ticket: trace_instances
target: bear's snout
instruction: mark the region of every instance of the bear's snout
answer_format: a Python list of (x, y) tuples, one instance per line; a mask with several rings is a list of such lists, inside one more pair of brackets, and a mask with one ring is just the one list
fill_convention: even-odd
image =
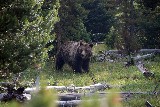
[(85, 58), (86, 54), (86, 52), (84, 51), (82, 51), (81, 56), (83, 58)]

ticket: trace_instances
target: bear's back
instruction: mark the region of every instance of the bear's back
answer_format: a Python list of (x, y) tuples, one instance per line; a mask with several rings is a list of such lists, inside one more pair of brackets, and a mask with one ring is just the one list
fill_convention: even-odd
[(61, 45), (60, 49), (61, 47), (60, 51), (63, 53), (61, 53), (64, 59), (64, 60), (68, 62), (69, 61), (73, 61), (77, 52), (77, 50), (80, 45), (80, 43), (79, 42), (69, 41), (67, 42), (62, 45)]

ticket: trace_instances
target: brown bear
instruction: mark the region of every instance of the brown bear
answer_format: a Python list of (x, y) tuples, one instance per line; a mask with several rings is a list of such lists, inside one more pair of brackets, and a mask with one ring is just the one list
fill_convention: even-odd
[(89, 66), (90, 58), (92, 55), (92, 50), (93, 44), (89, 44), (85, 42), (81, 41), (77, 42), (71, 41), (69, 41), (61, 45), (58, 51), (57, 50), (56, 59), (56, 70), (61, 70), (64, 64), (66, 63), (72, 68), (75, 73), (82, 73), (82, 68), (85, 72), (89, 72)]

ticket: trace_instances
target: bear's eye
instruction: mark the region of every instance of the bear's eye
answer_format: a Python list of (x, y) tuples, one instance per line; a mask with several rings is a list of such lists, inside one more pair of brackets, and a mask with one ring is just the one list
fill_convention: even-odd
[(88, 53), (90, 53), (91, 50), (89, 49), (84, 50)]

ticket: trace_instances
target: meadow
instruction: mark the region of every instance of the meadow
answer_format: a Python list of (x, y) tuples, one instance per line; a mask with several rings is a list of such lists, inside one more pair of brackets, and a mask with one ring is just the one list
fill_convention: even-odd
[[(148, 60), (144, 60), (145, 67), (150, 71), (154, 73), (155, 77), (150, 77), (148, 78), (144, 77), (142, 73), (138, 70), (136, 66), (125, 67), (123, 61), (113, 62), (91, 62), (90, 65), (90, 72), (87, 74), (75, 74), (68, 65), (64, 65), (63, 71), (55, 71), (54, 64), (55, 63), (51, 60), (46, 64), (45, 68), (40, 71), (35, 72), (30, 69), (22, 76), (23, 80), (22, 82), (30, 80), (35, 80), (38, 73), (36, 72), (42, 72), (46, 77), (48, 84), (52, 85), (65, 86), (70, 86), (71, 84), (77, 86), (85, 86), (90, 85), (96, 83), (105, 83), (116, 87), (113, 88), (120, 90), (122, 92), (146, 92), (151, 93), (155, 88), (157, 84), (160, 84), (159, 82), (160, 78), (160, 62), (159, 57), (155, 57), (153, 58), (149, 58)], [(156, 107), (160, 107), (160, 95), (154, 95), (148, 94), (144, 95), (138, 94), (140, 95), (136, 95), (132, 96), (129, 100), (123, 102), (124, 107), (143, 107), (146, 100), (147, 101), (148, 101)], [(94, 54), (97, 54), (98, 52), (106, 49), (106, 47), (102, 45), (98, 45), (93, 48)], [(157, 89), (157, 91), (160, 91), (160, 85)], [(108, 91), (108, 90), (109, 89), (105, 90)]]
[[(158, 94), (149, 94), (152, 93), (156, 86), (158, 86), (156, 90), (158, 93), (160, 90), (160, 67), (159, 56), (158, 56), (144, 61), (146, 68), (153, 72), (155, 76), (147, 78), (143, 76), (143, 74), (138, 70), (136, 66), (133, 66), (125, 67), (123, 61), (113, 62), (106, 62), (108, 61), (100, 62), (91, 62), (90, 65), (90, 72), (86, 74), (87, 73), (79, 74), (75, 74), (68, 65), (65, 65), (62, 71), (56, 71), (54, 67), (54, 62), (53, 60), (49, 60), (43, 69), (36, 70), (32, 69), (31, 68), (26, 70), (26, 72), (22, 73), (19, 82), (22, 84), (28, 84), (28, 86), (32, 86), (32, 84), (40, 74), (45, 75), (46, 82), (47, 80), (47, 85), (68, 86), (72, 85), (79, 86), (85, 86), (97, 83), (103, 83), (115, 86), (111, 89), (115, 89), (120, 91), (121, 92), (148, 92), (148, 94), (139, 94), (133, 95), (126, 100), (122, 101), (122, 103), (123, 107), (143, 107), (145, 106), (145, 102), (148, 101), (155, 107), (160, 107), (160, 95)], [(97, 49), (103, 50), (107, 49), (101, 46), (100, 47), (102, 48), (97, 47), (92, 50), (96, 50), (95, 55), (99, 50)], [(110, 89), (106, 89), (105, 92), (109, 91)]]

